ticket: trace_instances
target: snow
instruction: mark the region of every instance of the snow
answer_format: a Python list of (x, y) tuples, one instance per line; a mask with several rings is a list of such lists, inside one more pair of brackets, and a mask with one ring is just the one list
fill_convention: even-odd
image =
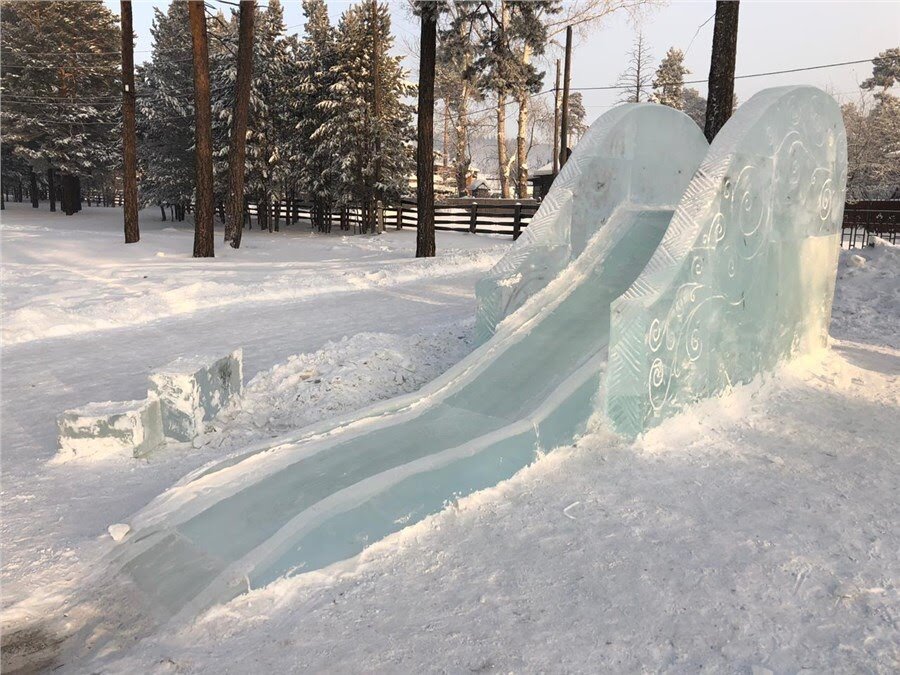
[[(456, 502), (445, 511), (372, 546), (354, 561), (255, 590), (188, 623), (169, 625), (84, 667), (105, 672), (514, 671), (895, 671), (900, 660), (900, 561), (897, 436), (900, 431), (900, 321), (898, 248), (883, 245), (842, 252), (832, 325), (832, 349), (784, 366), (774, 375), (693, 408), (628, 445), (597, 428), (573, 447), (557, 449), (501, 485)], [(191, 469), (310, 423), (419, 387), (471, 350), (474, 282), (508, 246), (507, 240), (439, 232), (437, 260), (410, 260), (414, 232), (390, 232), (381, 238), (245, 233), (245, 250), (202, 264), (188, 259), (190, 233), (143, 224), (141, 244), (121, 246), (115, 212), (98, 208), (65, 220), (11, 206), (3, 215), (4, 335), (14, 337), (3, 353), (3, 633), (52, 618), (57, 599), (79, 588), (86, 571), (111, 545), (136, 510)], [(241, 408), (226, 409), (197, 450), (168, 449), (152, 459), (52, 466), (54, 416), (90, 400), (141, 396), (147, 372), (196, 349), (222, 351), (243, 344), (247, 382)], [(202, 311), (176, 311), (158, 296), (198, 283), (239, 288), (233, 300)], [(59, 337), (37, 340), (56, 316), (66, 319)], [(290, 280), (300, 289), (329, 289), (290, 296), (280, 285)], [(10, 309), (34, 308), (35, 327)], [(104, 321), (82, 320), (82, 309)]]

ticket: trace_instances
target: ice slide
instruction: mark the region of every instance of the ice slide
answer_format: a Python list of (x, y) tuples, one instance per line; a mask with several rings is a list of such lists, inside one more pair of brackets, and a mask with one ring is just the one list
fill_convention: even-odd
[[(496, 484), (534, 460), (537, 453), (572, 441), (592, 414), (606, 356), (611, 302), (629, 287), (657, 248), (677, 203), (708, 148), (696, 124), (680, 112), (659, 105), (622, 105), (600, 118), (580, 142), (528, 230), (499, 267), (525, 278), (531, 301), (504, 324), (492, 338), (424, 390), (306, 430), (295, 439), (212, 468), (163, 494), (132, 522), (133, 533), (117, 550), (115, 566), (162, 617), (193, 612), (285, 575), (314, 570), (353, 556), (372, 542), (440, 510), (449, 500)], [(538, 278), (527, 255), (520, 264), (519, 248), (530, 253), (541, 246), (554, 247), (554, 268), (543, 267)], [(574, 213), (585, 214), (580, 229), (572, 226)]]
[[(613, 426), (631, 436), (692, 401), (749, 378), (783, 358), (821, 342), (833, 291), (836, 223), (840, 219), (843, 128), (833, 100), (812, 88), (783, 88), (760, 93), (741, 107), (709, 151), (698, 127), (683, 114), (659, 105), (623, 105), (602, 116), (579, 144), (527, 232), (479, 286), (478, 330), (485, 344), (420, 392), (370, 407), (359, 413), (309, 427), (274, 447), (261, 447), (191, 476), (155, 500), (131, 522), (133, 532), (112, 552), (112, 572), (159, 619), (189, 615), (283, 576), (312, 571), (352, 557), (368, 545), (443, 508), (446, 502), (505, 480), (543, 451), (572, 442), (595, 411), (604, 410)], [(823, 271), (804, 268), (810, 251)]]

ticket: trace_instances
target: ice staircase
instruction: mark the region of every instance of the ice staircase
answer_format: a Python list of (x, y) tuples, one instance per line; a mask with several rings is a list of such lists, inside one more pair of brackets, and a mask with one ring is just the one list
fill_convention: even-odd
[[(631, 436), (696, 399), (714, 394), (807, 344), (795, 337), (799, 330), (819, 340), (823, 308), (811, 320), (794, 320), (787, 314), (828, 293), (829, 258), (821, 259), (823, 283), (800, 280), (787, 305), (775, 301), (768, 316), (761, 302), (773, 286), (767, 281), (757, 294), (752, 277), (796, 264), (813, 229), (827, 239), (841, 213), (833, 205), (840, 196), (843, 132), (833, 100), (812, 88), (786, 88), (764, 92), (744, 105), (709, 150), (698, 127), (682, 113), (660, 105), (622, 105), (599, 119), (576, 148), (528, 230), (478, 288), (478, 330), (484, 344), (423, 390), (305, 429), (275, 445), (249, 449), (244, 455), (194, 474), (156, 499), (131, 522), (133, 533), (112, 552), (109, 571), (132, 590), (159, 619), (189, 615), (283, 576), (309, 572), (352, 557), (372, 543), (441, 510), (449, 501), (504, 481), (543, 452), (574, 441), (594, 413), (607, 411), (614, 426)], [(769, 359), (740, 352), (741, 343), (765, 352), (766, 342), (777, 343)], [(714, 313), (683, 314), (699, 301)], [(756, 186), (745, 182), (747, 167), (754, 167)], [(815, 250), (831, 251), (832, 238)], [(749, 275), (732, 288), (737, 273)], [(736, 212), (736, 229), (726, 218)], [(661, 398), (659, 377), (668, 387)], [(797, 237), (773, 234), (797, 230)], [(819, 126), (804, 123), (811, 114)]]

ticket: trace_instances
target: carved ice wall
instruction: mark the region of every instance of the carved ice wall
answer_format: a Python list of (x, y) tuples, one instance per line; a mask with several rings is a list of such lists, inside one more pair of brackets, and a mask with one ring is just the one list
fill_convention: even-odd
[(633, 285), (612, 306), (606, 413), (617, 430), (627, 435), (636, 435), (693, 402), (719, 394), (731, 385), (747, 382), (759, 373), (772, 369), (780, 360), (826, 345), (834, 286), (846, 179), (846, 139), (839, 107), (830, 96), (813, 87), (784, 87), (762, 91), (742, 105), (714, 141), (707, 156), (686, 191), (657, 250)]
[(559, 275), (563, 269), (583, 252), (589, 240), (605, 226), (616, 209), (652, 207), (671, 204), (672, 187), (677, 186), (677, 195), (696, 167), (696, 155), (707, 147), (695, 124), (687, 117), (661, 105), (623, 104), (607, 112), (594, 123), (578, 143), (528, 227), (507, 253), (477, 285), (476, 339), (482, 344), (495, 333), (498, 324)]

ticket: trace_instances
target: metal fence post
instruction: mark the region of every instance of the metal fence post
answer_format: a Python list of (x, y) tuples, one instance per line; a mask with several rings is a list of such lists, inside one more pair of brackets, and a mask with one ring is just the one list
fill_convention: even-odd
[(471, 205), (470, 224), (469, 229), (470, 233), (476, 234), (477, 229), (477, 216), (478, 206), (477, 202), (473, 202)]

